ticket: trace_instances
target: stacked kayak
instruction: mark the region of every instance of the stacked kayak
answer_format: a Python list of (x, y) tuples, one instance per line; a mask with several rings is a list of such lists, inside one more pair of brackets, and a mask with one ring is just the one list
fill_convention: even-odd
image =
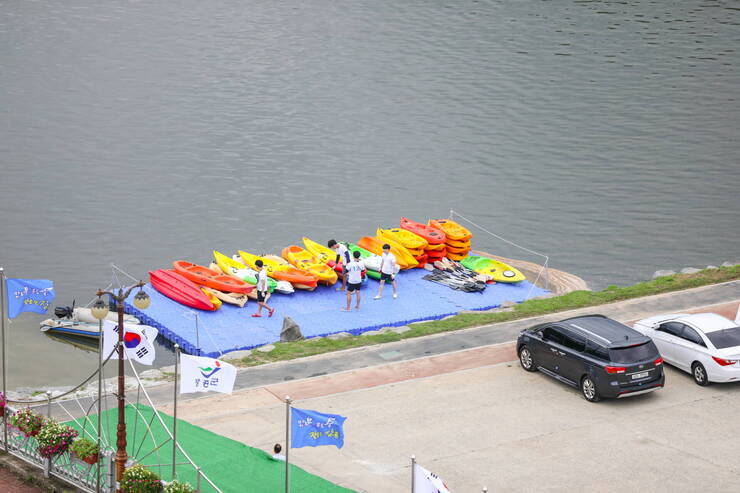
[(400, 227), (426, 240), (427, 244), (424, 250), (426, 257), (426, 262), (431, 263), (446, 257), (447, 253), (446, 246), (446, 234), (440, 230), (424, 224), (416, 222), (402, 216), (400, 222)]
[(404, 246), (386, 238), (365, 236), (358, 241), (357, 245), (377, 255), (383, 255), (382, 246), (386, 244), (390, 245), (390, 250), (396, 258), (397, 263), (401, 269), (407, 269), (415, 267), (419, 264)]
[(216, 309), (214, 305), (207, 295), (202, 292), (198, 286), (187, 278), (173, 270), (158, 269), (154, 271), (150, 271), (150, 281), (152, 285), (157, 291), (179, 303), (196, 309), (213, 311)]
[(400, 228), (391, 228), (387, 229), (377, 228), (376, 232), (376, 236), (396, 243), (404, 248), (417, 262), (417, 267), (423, 267), (427, 260), (425, 250), (428, 246), (428, 242), (423, 238), (408, 230)]
[(472, 233), (466, 228), (450, 219), (429, 219), (428, 226), (437, 229), (445, 234), (446, 238), (446, 244), (447, 258), (452, 260), (459, 261), (466, 257), (471, 248), (471, 243)]
[(477, 256), (468, 256), (460, 261), (461, 265), (476, 272), (489, 276), (492, 280), (496, 282), (513, 283), (522, 281), (526, 279), (524, 275), (517, 269), (505, 263), (490, 258)]
[(292, 284), (292, 286), (299, 289), (314, 290), (317, 286), (318, 278), (312, 274), (296, 267), (282, 263), (275, 259), (264, 256), (260, 257), (241, 250), (237, 251), (244, 262), (244, 263), (253, 269), (257, 270), (256, 263), (257, 259), (262, 261), (269, 277), (279, 281), (286, 281)]
[(321, 262), (333, 268), (336, 272), (341, 273), (343, 269), (342, 265), (336, 264), (336, 259), (337, 255), (335, 251), (328, 247), (313, 241), (307, 237), (303, 237), (302, 240), (306, 249), (312, 254)]
[[(226, 274), (256, 286), (258, 272), (244, 264), (235, 258), (229, 257), (214, 250), (213, 252), (217, 267)], [(284, 294), (290, 294), (294, 292), (293, 286), (288, 281), (277, 281), (272, 278), (268, 278), (268, 290), (271, 294), (274, 291)]]
[(237, 293), (249, 293), (254, 289), (254, 285), (251, 285), (243, 281), (205, 267), (184, 261), (176, 261), (172, 263), (176, 272), (198, 285), (207, 287), (221, 291)]
[(338, 278), (337, 273), (329, 266), (318, 259), (310, 252), (296, 245), (292, 245), (282, 249), (282, 257), (294, 266), (313, 275), (321, 282), (330, 285), (335, 283)]

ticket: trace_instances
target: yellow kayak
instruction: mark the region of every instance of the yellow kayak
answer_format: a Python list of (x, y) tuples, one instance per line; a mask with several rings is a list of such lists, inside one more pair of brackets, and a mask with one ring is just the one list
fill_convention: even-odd
[(297, 268), (292, 265), (285, 265), (275, 260), (265, 257), (257, 256), (241, 250), (237, 251), (244, 262), (255, 270), (259, 270), (256, 266), (256, 260), (261, 259), (268, 274), (273, 279), (290, 282), (295, 288), (312, 290), (316, 288), (318, 279), (313, 274)]
[(505, 263), (490, 258), (477, 256), (467, 256), (460, 261), (461, 265), (476, 272), (489, 276), (496, 282), (511, 283), (519, 282), (526, 279), (524, 275), (517, 269)]
[(429, 226), (442, 230), (445, 234), (448, 240), (459, 241), (466, 241), (472, 239), (472, 233), (466, 228), (450, 219), (431, 219), (427, 222)]
[(367, 250), (378, 255), (382, 255), (382, 244), (388, 244), (391, 248), (391, 253), (393, 253), (399, 266), (403, 269), (413, 268), (418, 266), (418, 262), (408, 250), (400, 244), (392, 240), (382, 237), (374, 236), (376, 237), (363, 237), (358, 241), (358, 245)]
[(201, 287), (201, 291), (206, 295), (213, 304), (216, 310), (220, 309), (222, 305), (222, 301), (218, 298), (207, 288)]
[(303, 237), (302, 240), (306, 249), (312, 254), (321, 262), (328, 265), (333, 268), (335, 267), (337, 254), (334, 250), (330, 248), (313, 241), (307, 237)]
[(383, 238), (386, 238), (400, 244), (404, 247), (412, 251), (420, 251), (422, 255), (424, 249), (428, 246), (427, 240), (407, 230), (400, 228), (393, 228), (387, 229), (377, 228), (376, 235)]
[(292, 245), (283, 249), (282, 256), (294, 266), (311, 274), (317, 277), (319, 281), (330, 285), (335, 283), (338, 278), (337, 274), (331, 267), (320, 261), (310, 252), (296, 245)]

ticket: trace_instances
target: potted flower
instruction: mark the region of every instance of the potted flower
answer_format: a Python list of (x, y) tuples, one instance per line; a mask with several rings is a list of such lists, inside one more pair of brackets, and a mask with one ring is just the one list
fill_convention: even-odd
[(38, 444), (38, 451), (42, 457), (52, 458), (67, 451), (73, 441), (78, 435), (78, 431), (66, 425), (58, 423), (57, 420), (49, 419), (41, 429), (36, 437)]
[(29, 408), (23, 408), (16, 412), (10, 417), (9, 425), (19, 430), (27, 437), (32, 436), (36, 436), (39, 432), (44, 424), (44, 418), (34, 412)]
[(2, 392), (0, 392), (0, 417), (5, 415), (5, 409), (7, 402), (6, 395)]
[(136, 465), (124, 471), (123, 477), (121, 483), (121, 490), (125, 493), (162, 493), (163, 487), (160, 477), (153, 471), (146, 468), (140, 464)]
[(86, 437), (81, 437), (74, 441), (69, 448), (73, 456), (91, 465), (97, 463), (99, 458), (99, 448), (97, 443)]
[(194, 493), (196, 492), (195, 488), (188, 483), (177, 481), (179, 480), (174, 480), (166, 484), (164, 488), (164, 493)]

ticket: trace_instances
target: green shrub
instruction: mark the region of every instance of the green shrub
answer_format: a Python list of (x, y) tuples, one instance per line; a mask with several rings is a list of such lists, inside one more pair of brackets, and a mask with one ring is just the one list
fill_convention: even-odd
[(99, 453), (99, 449), (98, 444), (90, 439), (85, 437), (81, 437), (73, 442), (70, 446), (70, 451), (74, 453), (77, 457), (84, 460), (92, 457)]
[(142, 464), (138, 464), (124, 471), (121, 483), (121, 488), (124, 493), (162, 493), (163, 487), (160, 478), (156, 473), (146, 468)]

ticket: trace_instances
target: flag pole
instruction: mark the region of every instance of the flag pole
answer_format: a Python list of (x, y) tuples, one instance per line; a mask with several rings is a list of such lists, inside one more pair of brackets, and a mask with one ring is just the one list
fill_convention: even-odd
[(416, 461), (415, 459), (415, 455), (411, 455), (410, 460), (411, 458), (411, 493), (415, 493), (415, 465)]
[(199, 336), (198, 316), (197, 312), (195, 315), (195, 319), (196, 339), (196, 354), (198, 355), (202, 354), (200, 353)]
[[(6, 286), (4, 268), (0, 266), (0, 337), (2, 344), (2, 392), (7, 402), (6, 379), (6, 349), (5, 326), (5, 301), (6, 297), (5, 292)], [(4, 449), (7, 454), (8, 451), (7, 420), (7, 415), (5, 411), (3, 414), (3, 437)]]
[(286, 395), (285, 399), (286, 403), (286, 437), (285, 444), (286, 442), (285, 455), (285, 493), (289, 493), (289, 460), (290, 438), (290, 417), (291, 401), (290, 397)]
[(177, 442), (176, 438), (177, 430), (177, 397), (178, 391), (177, 387), (178, 373), (178, 365), (180, 352), (180, 348), (177, 342), (174, 346), (175, 352), (175, 371), (174, 394), (173, 433), (173, 447), (172, 480), (176, 479), (176, 460)]

